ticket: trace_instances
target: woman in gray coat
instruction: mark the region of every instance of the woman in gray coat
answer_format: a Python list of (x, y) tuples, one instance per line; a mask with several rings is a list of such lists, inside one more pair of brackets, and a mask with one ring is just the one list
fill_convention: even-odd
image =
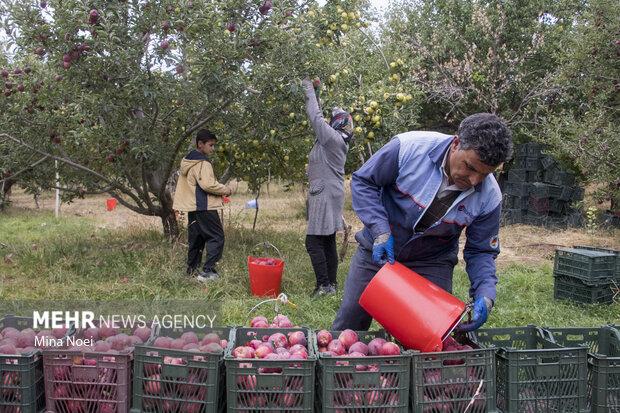
[(336, 231), (343, 229), (344, 179), (344, 168), (350, 141), (353, 135), (353, 123), (350, 114), (340, 108), (334, 108), (329, 125), (324, 118), (316, 96), (312, 81), (304, 79), (302, 83), (305, 95), (306, 111), (315, 135), (315, 143), (309, 155), (307, 173), (309, 182), (308, 209), (308, 223), (306, 241), (306, 247), (316, 276), (317, 284), (312, 296), (336, 293), (336, 279), (338, 263), (336, 240)]

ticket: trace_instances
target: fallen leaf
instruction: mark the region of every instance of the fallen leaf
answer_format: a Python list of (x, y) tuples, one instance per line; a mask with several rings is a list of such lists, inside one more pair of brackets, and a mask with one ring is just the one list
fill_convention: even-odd
[(7, 265), (11, 265), (14, 263), (13, 256), (14, 258), (14, 254), (12, 253), (10, 253), (4, 256), (4, 263)]

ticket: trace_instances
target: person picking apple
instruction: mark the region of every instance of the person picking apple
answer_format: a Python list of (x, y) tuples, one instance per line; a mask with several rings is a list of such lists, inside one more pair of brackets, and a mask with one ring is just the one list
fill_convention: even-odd
[(453, 270), (456, 264), (461, 232), (466, 228), (466, 240), (463, 253), (471, 286), (469, 293), (474, 303), (471, 320), (456, 327), (461, 331), (475, 330), (484, 324), (494, 304), (497, 281), (495, 259), (500, 251), (498, 238), (502, 195), (493, 173), (511, 158), (513, 150), (511, 132), (503, 120), (494, 114), (478, 113), (463, 119), (455, 136), (425, 131), (412, 131), (397, 135), (370, 158), (352, 177), (352, 206), (365, 227), (355, 237), (359, 245), (351, 263), (345, 284), (343, 301), (332, 326), (332, 330), (367, 330), (371, 324), (372, 318), (358, 303), (359, 298), (370, 281), (384, 264), (398, 261), (445, 290), (451, 293)]
[[(188, 212), (188, 245), (187, 274), (191, 276), (195, 274), (198, 281), (203, 282), (216, 279), (220, 276), (216, 270), (215, 266), (222, 256), (225, 238), (218, 211), (223, 208), (223, 197), (231, 196), (231, 189), (227, 186), (218, 182), (208, 157), (214, 153), (217, 140), (217, 136), (207, 129), (202, 129), (197, 132), (196, 139), (196, 149), (192, 150), (181, 160), (180, 173), (174, 196), (173, 209)], [(203, 268), (199, 270), (205, 244), (207, 248), (207, 256)]]
[(344, 168), (349, 145), (353, 136), (353, 122), (349, 113), (339, 108), (333, 108), (329, 124), (324, 118), (314, 88), (321, 86), (319, 81), (313, 82), (306, 78), (302, 81), (305, 97), (307, 115), (315, 134), (315, 141), (309, 155), (307, 173), (309, 184), (309, 193), (307, 201), (308, 223), (305, 243), (316, 277), (316, 286), (313, 297), (336, 293), (338, 260), (336, 241), (336, 231), (343, 229), (344, 181)]

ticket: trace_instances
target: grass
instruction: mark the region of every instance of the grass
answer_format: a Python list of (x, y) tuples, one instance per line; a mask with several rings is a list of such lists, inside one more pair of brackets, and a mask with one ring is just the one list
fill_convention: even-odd
[[(28, 299), (113, 301), (118, 300), (139, 300), (145, 303), (172, 299), (195, 300), (220, 306), (219, 324), (244, 325), (250, 319), (249, 310), (262, 300), (250, 295), (246, 261), (256, 244), (267, 240), (277, 245), (286, 262), (283, 290), (298, 307), (282, 310), (296, 323), (317, 328), (329, 328), (339, 306), (341, 294), (316, 300), (308, 298), (315, 282), (309, 259), (304, 247), (303, 221), (290, 226), (282, 225), (283, 216), (267, 212), (259, 221), (259, 229), (253, 233), (245, 224), (251, 217), (229, 220), (226, 226), (226, 247), (219, 268), (223, 278), (206, 286), (189, 279), (184, 275), (186, 248), (182, 243), (172, 245), (162, 238), (159, 229), (107, 229), (99, 227), (93, 218), (71, 217), (56, 219), (48, 212), (37, 212), (14, 209), (0, 216), (0, 255), (7, 258), (0, 265), (0, 302), (13, 303)], [(620, 320), (620, 303), (609, 305), (578, 305), (553, 299), (552, 261), (540, 265), (511, 264), (500, 267), (497, 304), (486, 326), (517, 326), (531, 323), (542, 326), (595, 326)], [(466, 300), (469, 282), (460, 264), (455, 271), (455, 295)], [(354, 249), (352, 244), (338, 272), (339, 285), (344, 285), (349, 261)], [(257, 313), (272, 316), (275, 308), (270, 304), (260, 308)], [(292, 218), (299, 214), (299, 208), (288, 208), (287, 213)]]

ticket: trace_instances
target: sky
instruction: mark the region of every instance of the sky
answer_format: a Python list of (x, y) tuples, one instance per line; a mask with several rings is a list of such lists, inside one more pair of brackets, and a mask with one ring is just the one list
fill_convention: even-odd
[[(387, 6), (389, 2), (389, 0), (370, 0), (371, 3), (376, 7), (380, 9), (385, 9)], [(320, 5), (321, 4), (323, 4), (327, 1), (325, 0), (319, 0)]]

